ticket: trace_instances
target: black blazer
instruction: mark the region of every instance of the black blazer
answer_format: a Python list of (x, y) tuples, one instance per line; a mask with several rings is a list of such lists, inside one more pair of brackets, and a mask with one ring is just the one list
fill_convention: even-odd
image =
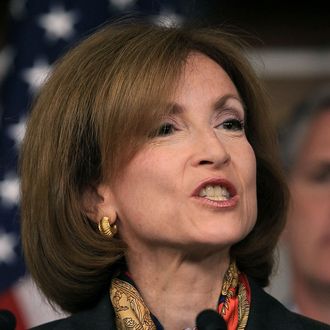
[[(310, 319), (287, 310), (283, 305), (274, 298), (268, 294), (262, 289), (251, 279), (249, 279), (251, 290), (251, 307), (247, 326), (245, 330), (330, 330), (330, 326), (324, 324)], [(64, 319), (55, 321), (33, 328), (35, 330), (115, 330), (115, 315), (110, 300), (108, 292), (93, 309), (80, 312)]]

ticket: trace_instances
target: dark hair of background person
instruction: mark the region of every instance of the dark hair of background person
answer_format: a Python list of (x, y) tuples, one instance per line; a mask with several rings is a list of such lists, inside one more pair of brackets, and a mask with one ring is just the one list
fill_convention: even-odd
[(279, 129), (279, 140), (281, 148), (281, 156), (284, 167), (288, 175), (289, 175), (292, 168), (295, 164), (297, 157), (301, 150), (302, 144), (313, 120), (320, 114), (326, 111), (330, 111), (330, 85), (325, 85), (317, 88), (303, 100), (298, 104), (294, 108), (287, 120), (283, 123)]
[(109, 285), (111, 273), (116, 271), (119, 260), (125, 255), (125, 245), (118, 239), (108, 240), (102, 236), (85, 214), (82, 204), (82, 194), (87, 187), (92, 187), (103, 181), (110, 182), (148, 139), (156, 132), (164, 115), (169, 111), (168, 102), (176, 87), (188, 55), (193, 52), (200, 52), (217, 62), (227, 73), (235, 85), (245, 105), (246, 115), (246, 135), (254, 150), (257, 161), (257, 183), (258, 215), (256, 224), (251, 233), (231, 249), (231, 257), (236, 259), (239, 269), (255, 279), (261, 286), (266, 286), (273, 266), (273, 252), (280, 233), (283, 227), (287, 204), (287, 188), (283, 180), (278, 161), (275, 136), (269, 121), (265, 96), (259, 82), (244, 55), (245, 46), (234, 35), (218, 30), (150, 26), (143, 23), (122, 22), (103, 28), (76, 47), (58, 62), (50, 78), (44, 86), (34, 105), (23, 144), (21, 156), (22, 240), (28, 267), (37, 283), (49, 299), (67, 311), (74, 312), (92, 307)]

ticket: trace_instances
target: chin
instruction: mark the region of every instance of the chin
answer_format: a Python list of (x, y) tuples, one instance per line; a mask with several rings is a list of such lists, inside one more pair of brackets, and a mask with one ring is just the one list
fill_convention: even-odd
[(221, 230), (217, 231), (213, 230), (209, 232), (205, 232), (201, 238), (200, 239), (200, 243), (211, 246), (224, 247), (229, 247), (229, 248), (243, 239), (249, 233), (247, 232), (227, 231)]

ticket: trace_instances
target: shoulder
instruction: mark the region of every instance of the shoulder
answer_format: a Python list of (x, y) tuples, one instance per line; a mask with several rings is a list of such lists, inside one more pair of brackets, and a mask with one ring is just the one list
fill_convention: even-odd
[(82, 311), (72, 315), (66, 318), (47, 323), (33, 328), (30, 330), (88, 330), (92, 329), (105, 330), (116, 330), (114, 312), (112, 306), (110, 302), (110, 298), (108, 293), (106, 293), (99, 302), (96, 306), (88, 310)]
[(248, 324), (246, 330), (250, 330), (267, 329), (272, 330), (279, 329), (302, 330), (330, 330), (330, 326), (295, 313), (290, 311), (276, 299), (264, 291), (256, 282), (249, 278), (249, 282), (251, 287), (251, 307)]

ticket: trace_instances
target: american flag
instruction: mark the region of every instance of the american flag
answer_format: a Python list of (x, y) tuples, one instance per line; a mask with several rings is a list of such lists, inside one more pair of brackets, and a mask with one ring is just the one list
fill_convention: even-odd
[(174, 22), (180, 24), (183, 18), (184, 10), (182, 2), (174, 0), (161, 1), (141, 0), (100, 0), (96, 1), (84, 0), (11, 0), (9, 4), (10, 17), (7, 40), (8, 44), (0, 53), (1, 110), (0, 111), (0, 288), (0, 309), (9, 309), (15, 314), (18, 324), (16, 329), (21, 330), (61, 316), (52, 313), (34, 287), (26, 271), (21, 250), (19, 228), (19, 179), (17, 175), (17, 161), (19, 148), (24, 135), (29, 106), (34, 96), (38, 91), (45, 78), (52, 70), (52, 62), (67, 50), (70, 45), (93, 31), (98, 26), (111, 19), (131, 12), (140, 13), (152, 20), (167, 24)]

